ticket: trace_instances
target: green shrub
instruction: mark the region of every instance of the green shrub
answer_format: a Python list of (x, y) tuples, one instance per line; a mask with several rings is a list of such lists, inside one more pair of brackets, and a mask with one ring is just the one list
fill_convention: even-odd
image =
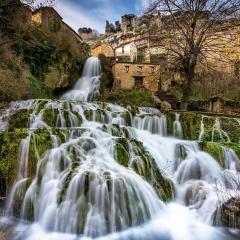
[(116, 91), (106, 94), (108, 95), (102, 96), (100, 100), (113, 102), (113, 103), (125, 105), (132, 105), (136, 106), (149, 107), (154, 106), (154, 104), (152, 98), (152, 93), (149, 91), (145, 90), (141, 91), (137, 90), (118, 90), (120, 91)]

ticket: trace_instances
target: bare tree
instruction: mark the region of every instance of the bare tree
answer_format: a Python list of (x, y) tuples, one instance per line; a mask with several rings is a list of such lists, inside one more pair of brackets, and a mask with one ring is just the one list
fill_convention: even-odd
[(183, 95), (182, 102), (182, 109), (187, 109), (187, 105), (192, 93), (194, 78), (195, 78), (198, 64), (203, 64), (207, 65), (210, 59), (216, 59), (217, 57), (223, 61), (227, 60), (227, 55), (225, 53), (224, 49), (226, 45), (236, 43), (233, 39), (236, 35), (229, 34), (229, 29), (233, 30), (231, 26), (236, 26), (236, 22), (240, 22), (239, 16), (240, 4), (240, 0), (149, 0), (149, 4), (147, 13), (151, 14), (157, 11), (161, 14), (162, 25), (158, 31), (154, 28), (154, 33), (158, 35), (163, 43), (163, 46), (167, 54), (169, 61), (175, 63), (181, 73), (183, 81), (181, 86)]

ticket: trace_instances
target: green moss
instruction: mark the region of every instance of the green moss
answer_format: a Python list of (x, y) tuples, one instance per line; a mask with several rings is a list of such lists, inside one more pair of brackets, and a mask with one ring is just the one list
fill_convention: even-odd
[(140, 142), (134, 139), (131, 140), (131, 141), (135, 155), (135, 161), (133, 161), (132, 166), (135, 171), (140, 175), (144, 177), (155, 189), (159, 196), (163, 201), (167, 201), (171, 199), (173, 196), (174, 191), (173, 184), (170, 179), (165, 178), (161, 172), (160, 171), (155, 161), (151, 156), (144, 148), (143, 144)]
[[(0, 173), (6, 180), (7, 189), (8, 191), (15, 180), (17, 175), (19, 163), (19, 153), (20, 147), (22, 140), (26, 138), (29, 133), (28, 129), (21, 128), (23, 129), (15, 129), (9, 132), (5, 132), (0, 135), (0, 141), (1, 145), (0, 150)], [(30, 143), (29, 153), (28, 168), (28, 175), (31, 179), (36, 173), (37, 162), (40, 157), (42, 157), (45, 152), (52, 147), (51, 138), (49, 132), (45, 130), (39, 130), (32, 133)]]
[(10, 188), (15, 180), (17, 175), (18, 165), (18, 161), (19, 147), (22, 140), (28, 136), (28, 130), (26, 129), (14, 129), (13, 131), (9, 132), (5, 132), (0, 134), (0, 144), (1, 142), (0, 151), (0, 167), (1, 165), (0, 173), (2, 177), (6, 179), (6, 182), (7, 190), (8, 192)]
[(236, 119), (232, 118), (224, 117), (220, 117), (219, 119), (221, 123), (221, 129), (226, 132), (229, 137), (231, 141), (231, 142), (240, 143), (240, 126)]
[(9, 124), (8, 127), (9, 131), (11, 131), (15, 128), (27, 128), (28, 126), (29, 119), (31, 112), (26, 109), (21, 109), (21, 110), (13, 114), (10, 118), (8, 124)]
[(127, 106), (127, 110), (133, 115), (131, 116), (135, 116), (135, 115), (140, 113), (139, 108), (136, 106)]
[(37, 166), (38, 160), (41, 159), (46, 152), (48, 150), (52, 148), (52, 141), (50, 133), (46, 130), (37, 130), (32, 134), (30, 142), (29, 154), (28, 169), (28, 175), (32, 177), (35, 175)]
[(70, 171), (66, 176), (63, 181), (63, 185), (60, 192), (58, 194), (57, 202), (59, 205), (65, 200), (66, 192), (70, 183), (70, 182), (74, 175), (72, 171)]
[[(212, 135), (213, 137), (214, 142), (227, 142), (228, 140), (227, 136), (229, 136), (231, 142), (239, 143), (240, 139), (240, 128), (239, 124), (235, 118), (210, 115), (202, 115), (202, 113), (188, 112), (180, 112), (180, 121), (183, 131), (184, 139), (191, 140), (198, 140), (201, 130), (201, 123), (203, 118), (204, 132), (201, 138), (201, 141), (212, 141)], [(175, 119), (175, 113), (173, 112), (166, 113), (168, 129), (168, 132), (171, 136), (172, 132), (173, 123)], [(218, 118), (220, 126), (220, 131), (216, 128), (213, 132), (213, 128)]]
[(222, 167), (224, 167), (224, 152), (223, 147), (225, 147), (233, 149), (240, 159), (240, 147), (238, 144), (231, 142), (203, 142), (202, 146), (202, 150), (210, 154), (213, 158), (217, 160)]
[[(63, 127), (61, 126), (60, 117), (59, 119), (61, 113), (65, 122), (67, 128), (68, 127), (72, 127), (72, 122), (71, 124), (69, 112), (68, 110), (61, 110), (61, 112), (60, 113), (58, 109), (45, 109), (43, 115), (43, 119), (46, 124), (51, 127)], [(76, 112), (71, 112), (71, 114), (75, 115), (75, 116), (78, 120), (79, 126), (81, 125), (82, 121), (82, 117)]]
[(208, 153), (215, 159), (216, 159), (221, 166), (224, 167), (224, 153), (221, 143), (211, 142), (204, 142), (203, 145), (203, 150)]
[[(151, 156), (144, 148), (142, 143), (135, 139), (130, 139), (120, 138), (116, 140), (115, 153), (115, 159), (123, 166), (132, 168), (135, 172), (146, 179), (155, 189), (159, 196), (162, 200), (166, 201), (170, 200), (173, 196), (174, 191), (172, 182), (168, 179), (164, 178), (157, 165), (155, 161)], [(130, 151), (132, 152), (130, 156)]]
[(121, 113), (121, 117), (125, 120), (125, 124), (128, 126), (131, 126), (132, 121), (132, 117), (130, 112), (128, 111), (124, 111), (126, 112)]
[(108, 93), (100, 97), (99, 100), (104, 101), (111, 102), (122, 105), (128, 106), (133, 106), (150, 107), (154, 106), (154, 103), (152, 99), (152, 94), (150, 91), (144, 90), (146, 91), (132, 90), (121, 90), (113, 92), (108, 92)]
[(239, 158), (240, 160), (240, 145), (232, 142), (228, 142), (226, 143), (222, 143), (223, 146), (233, 149), (235, 151)]
[[(22, 203), (24, 199), (25, 194), (27, 190), (31, 183), (31, 179), (27, 179), (20, 184), (18, 186), (15, 193), (14, 200), (12, 203), (12, 210), (14, 215), (18, 217), (20, 217), (21, 212), (22, 208)], [(25, 217), (29, 220), (33, 220), (33, 213), (34, 213), (33, 209), (33, 204), (29, 204), (28, 207), (28, 209), (26, 209), (26, 213), (27, 213)]]
[(102, 130), (111, 134), (112, 136), (117, 137), (121, 137), (121, 130), (119, 126), (120, 125), (114, 124), (110, 124), (112, 125), (103, 125)]
[(38, 106), (37, 104), (38, 111), (37, 109), (38, 112), (43, 109), (45, 105), (50, 101), (46, 99), (39, 99), (38, 102)]
[(173, 124), (175, 120), (175, 113), (173, 112), (168, 112), (166, 113), (167, 127), (167, 131), (168, 135), (171, 135), (169, 136), (173, 135)]
[(126, 167), (128, 167), (130, 157), (129, 153), (129, 149), (128, 142), (126, 139), (122, 138), (118, 138), (116, 141), (115, 150), (114, 156), (115, 156), (116, 161), (120, 162), (118, 163)]
[(200, 128), (202, 116), (200, 115), (202, 114), (190, 113), (185, 112), (180, 114), (180, 121), (182, 126), (184, 139), (191, 140), (198, 140), (200, 132)]
[[(98, 109), (96, 110), (86, 110), (85, 109), (84, 114), (87, 120), (92, 121), (94, 120), (101, 123), (107, 123), (108, 117), (105, 111), (106, 110)], [(94, 118), (96, 119), (93, 119)]]
[(44, 122), (49, 126), (56, 126), (58, 113), (59, 113), (58, 110), (52, 109), (54, 110), (50, 109), (46, 109), (45, 111), (44, 109), (43, 118)]

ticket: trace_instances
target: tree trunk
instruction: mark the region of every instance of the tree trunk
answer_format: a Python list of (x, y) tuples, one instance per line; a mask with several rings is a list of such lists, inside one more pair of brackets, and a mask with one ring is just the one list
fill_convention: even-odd
[(183, 95), (180, 108), (182, 109), (180, 110), (184, 110), (186, 111), (188, 107), (189, 102), (192, 92), (192, 87), (195, 74), (196, 65), (196, 61), (194, 60), (193, 62), (192, 60), (190, 64), (189, 62), (191, 61), (187, 61), (188, 65), (187, 63), (185, 67), (184, 65), (184, 78), (183, 91)]

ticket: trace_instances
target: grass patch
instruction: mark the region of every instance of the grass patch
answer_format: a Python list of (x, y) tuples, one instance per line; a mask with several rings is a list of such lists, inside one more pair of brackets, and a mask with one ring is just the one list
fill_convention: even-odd
[(105, 101), (117, 104), (124, 105), (147, 107), (153, 107), (154, 105), (154, 103), (152, 99), (152, 94), (151, 92), (146, 90), (142, 91), (138, 90), (121, 90), (117, 91), (111, 92), (100, 97), (99, 101)]

